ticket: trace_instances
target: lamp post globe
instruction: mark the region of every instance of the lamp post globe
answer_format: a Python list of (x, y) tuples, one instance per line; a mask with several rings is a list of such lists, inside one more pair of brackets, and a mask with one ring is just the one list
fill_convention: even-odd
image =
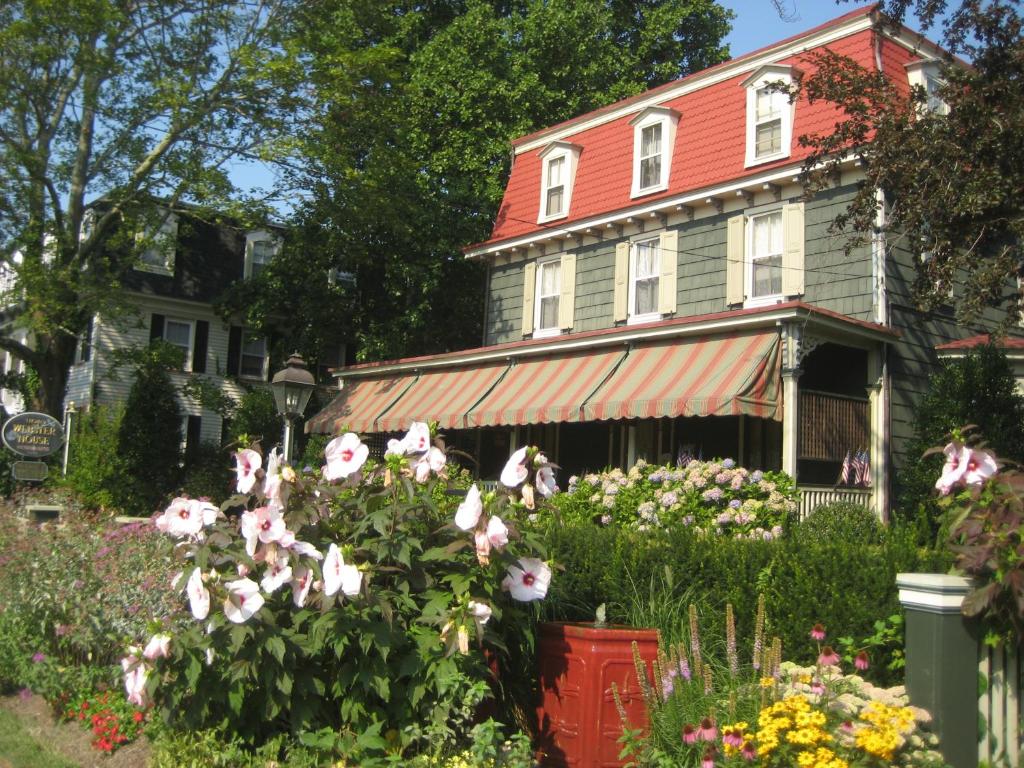
[(273, 376), (270, 386), (274, 397), (277, 410), (285, 421), (283, 444), (284, 461), (291, 461), (292, 422), (303, 414), (315, 386), (314, 377), (308, 370), (302, 357), (296, 352), (291, 355), (286, 362), (286, 367)]

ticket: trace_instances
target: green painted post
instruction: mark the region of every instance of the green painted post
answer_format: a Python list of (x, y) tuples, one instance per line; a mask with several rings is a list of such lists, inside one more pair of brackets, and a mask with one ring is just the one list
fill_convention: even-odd
[(978, 668), (979, 640), (975, 623), (965, 618), (960, 609), (963, 598), (971, 588), (970, 580), (962, 577), (939, 574), (904, 573), (896, 575), (900, 601), (906, 612), (906, 688), (912, 704), (927, 709), (933, 717), (932, 730), (939, 736), (941, 753), (953, 768), (978, 768)]

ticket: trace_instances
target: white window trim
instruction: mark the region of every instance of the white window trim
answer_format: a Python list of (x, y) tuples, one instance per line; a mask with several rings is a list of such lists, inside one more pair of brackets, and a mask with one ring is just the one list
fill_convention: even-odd
[[(138, 271), (167, 276), (173, 276), (175, 267), (178, 230), (178, 217), (173, 213), (166, 212), (153, 234), (142, 231), (136, 233), (136, 243), (143, 243), (149, 239), (150, 243), (144, 252), (140, 253), (133, 266)], [(142, 261), (142, 254), (157, 249), (163, 251), (163, 265), (152, 264)]]
[(263, 230), (248, 233), (246, 237), (243, 278), (248, 279), (252, 277), (253, 256), (254, 244), (258, 242), (272, 242), (274, 245), (272, 258), (276, 258), (280, 254), (281, 244), (280, 239), (270, 232)]
[[(243, 328), (241, 332), (241, 337), (239, 347), (238, 372), (239, 378), (248, 380), (259, 381), (266, 381), (268, 376), (269, 356), (266, 337), (263, 337), (256, 333)], [(247, 337), (253, 337), (257, 339), (262, 339), (264, 343), (264, 353), (262, 357), (261, 373), (257, 376), (249, 374), (243, 373), (243, 368), (242, 359), (246, 356), (245, 349), (246, 341)]]
[(745, 167), (750, 167), (790, 157), (792, 150), (792, 142), (793, 126), (796, 104), (788, 102), (787, 96), (787, 103), (782, 110), (780, 131), (781, 135), (781, 151), (767, 155), (756, 157), (757, 109), (756, 104), (757, 92), (772, 83), (782, 82), (785, 86), (792, 85), (797, 71), (789, 65), (767, 65), (762, 67), (741, 83), (746, 90), (746, 146)]
[(534, 307), (533, 338), (542, 338), (560, 335), (561, 331), (559, 324), (559, 311), (560, 307), (556, 304), (555, 325), (551, 327), (541, 328), (540, 323), (543, 296), (541, 292), (542, 276), (544, 267), (550, 264), (554, 264), (558, 280), (558, 285), (554, 295), (561, 302), (561, 279), (562, 281), (561, 269), (561, 256), (537, 261), (534, 291)]
[(780, 230), (782, 238), (782, 247), (779, 252), (780, 264), (780, 270), (784, 268), (783, 264), (785, 248), (785, 231), (781, 228), (785, 226), (782, 207), (773, 207), (765, 210), (761, 210), (746, 214), (744, 218), (744, 295), (747, 297), (744, 302), (744, 308), (760, 307), (767, 306), (783, 302), (785, 298), (781, 290), (781, 280), (779, 293), (756, 297), (753, 296), (754, 236), (754, 220), (759, 217), (776, 214), (780, 217)]
[[(656, 309), (652, 312), (640, 314), (635, 314), (636, 286), (637, 277), (636, 270), (638, 262), (638, 244), (655, 242), (658, 249), (658, 265), (654, 276), (658, 278), (658, 286), (660, 290), (662, 252), (660, 233), (652, 236), (648, 233), (642, 236), (638, 236), (630, 242), (627, 302), (627, 325), (640, 324), (661, 320), (663, 316), (657, 309), (658, 303), (656, 298), (655, 303)], [(654, 295), (660, 295), (657, 290)]]
[[(577, 167), (582, 147), (578, 145), (563, 141), (554, 141), (547, 145), (538, 155), (541, 161), (540, 198), (538, 217), (538, 224), (568, 217), (571, 206), (572, 194)], [(549, 163), (562, 157), (565, 162), (563, 177), (563, 203), (561, 212), (549, 214), (547, 210), (547, 196), (548, 188), (547, 183)]]
[[(674, 109), (654, 106), (646, 108), (630, 121), (634, 129), (633, 163), (631, 199), (667, 190), (671, 172), (671, 162), (675, 142), (676, 128), (681, 114)], [(643, 130), (654, 125), (661, 125), (661, 175), (657, 184), (641, 188), (641, 154)]]
[(91, 351), (91, 356), (95, 354), (95, 348), (93, 341), (96, 336), (96, 326), (98, 325), (96, 315), (87, 322), (86, 329), (89, 332), (77, 341), (74, 356), (74, 365), (81, 365), (90, 362), (84, 359), (84, 350), (87, 346)]
[[(911, 87), (917, 86), (923, 88), (928, 96), (928, 101), (923, 105), (921, 111), (923, 115), (929, 113), (943, 115), (948, 114), (949, 108), (947, 104), (937, 96), (933, 97), (928, 93), (929, 81), (939, 86), (943, 85), (944, 81), (941, 76), (938, 62), (934, 60), (920, 60), (906, 64), (908, 82)], [(934, 97), (935, 103), (931, 103)]]
[(187, 372), (192, 372), (195, 341), (196, 321), (191, 319), (169, 316), (165, 316), (163, 331), (161, 338), (167, 343), (177, 347), (178, 345), (168, 340), (167, 335), (168, 326), (171, 322), (189, 326), (189, 332), (188, 347), (185, 353), (182, 366), (182, 371)]

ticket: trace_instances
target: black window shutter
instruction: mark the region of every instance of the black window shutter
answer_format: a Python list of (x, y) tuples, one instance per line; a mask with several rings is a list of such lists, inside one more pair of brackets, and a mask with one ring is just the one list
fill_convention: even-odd
[(187, 419), (186, 444), (185, 451), (185, 462), (190, 463), (196, 455), (200, 446), (201, 434), (201, 416), (189, 415)]
[(209, 321), (196, 321), (192, 363), (192, 371), (198, 373), (206, 373), (206, 368), (209, 328)]
[(265, 346), (267, 358), (267, 381), (270, 382), (278, 368), (283, 366), (276, 364), (279, 362), (271, 355), (271, 350), (276, 348), (277, 334), (268, 334), (265, 341)]
[(238, 376), (239, 372), (242, 337), (242, 328), (238, 326), (230, 326), (228, 349), (228, 356), (226, 364), (226, 374)]
[(151, 317), (150, 338), (151, 342), (164, 337), (164, 327), (165, 317), (161, 314), (152, 313)]
[(88, 362), (91, 357), (92, 338), (94, 330), (94, 318), (90, 317), (87, 323), (81, 343), (81, 362)]

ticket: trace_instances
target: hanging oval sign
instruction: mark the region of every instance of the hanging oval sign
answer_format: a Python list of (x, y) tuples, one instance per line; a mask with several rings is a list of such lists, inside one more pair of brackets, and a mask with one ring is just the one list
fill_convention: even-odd
[(64, 432), (61, 423), (50, 415), (36, 412), (23, 412), (12, 417), (3, 424), (2, 438), (4, 445), (14, 452), (22, 456), (33, 457), (49, 456), (60, 449), (64, 440)]

